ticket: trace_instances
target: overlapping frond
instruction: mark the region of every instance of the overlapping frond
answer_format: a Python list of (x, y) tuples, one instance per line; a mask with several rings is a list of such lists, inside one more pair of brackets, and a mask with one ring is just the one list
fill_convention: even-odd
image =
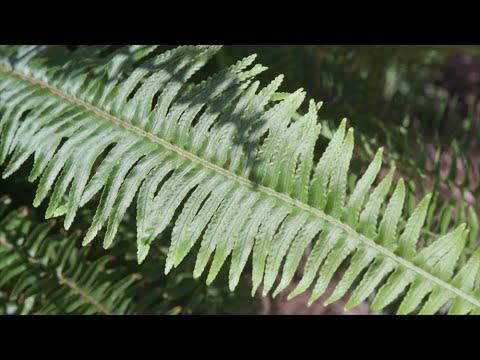
[(281, 76), (262, 89), (254, 77), (266, 69), (248, 57), (202, 81), (196, 81), (201, 69), (218, 50), (219, 46), (184, 46), (165, 51), (153, 46), (83, 48), (54, 58), (45, 55), (49, 47), (21, 47), (13, 51), (5, 49), (0, 68), (0, 164), (5, 163), (4, 177), (12, 174), (31, 156), (35, 160), (29, 179), (40, 181), (33, 205), (38, 206), (51, 194), (46, 217), (65, 215), (65, 228), (70, 227), (79, 208), (95, 200), (97, 211), (84, 238), (85, 245), (105, 229), (104, 247), (111, 246), (123, 217), (130, 206), (136, 204), (138, 260), (143, 262), (156, 238), (172, 225), (171, 240), (165, 272), (179, 265), (194, 247), (198, 249), (194, 277), (207, 273), (207, 283), (211, 283), (230, 256), (229, 285), (233, 291), (250, 258), (252, 263), (253, 294), (263, 282), (263, 294), (277, 294), (285, 289), (293, 279), (306, 252), (308, 256), (301, 281), (289, 297), (313, 288), (310, 303), (324, 295), (330, 281), (340, 268), (346, 268), (341, 280), (326, 303), (336, 301), (353, 290), (346, 308), (354, 308), (378, 289), (373, 305), (374, 310), (380, 310), (403, 296), (398, 313), (409, 313), (419, 309), (423, 313), (435, 313), (445, 305), (453, 304), (449, 311), (460, 314), (480, 312), (479, 274), (480, 252), (476, 250), (463, 267), (457, 266), (469, 232), (463, 224), (432, 242), (425, 241), (424, 223), (428, 214), (430, 195), (424, 198), (409, 217), (403, 215), (406, 191), (403, 179), (395, 181), (394, 168), (379, 182), (382, 159), (382, 149), (350, 192), (347, 179), (354, 148), (354, 134), (344, 120), (317, 162), (315, 154), (321, 126), (317, 121), (318, 104), (311, 99), (306, 114), (297, 116), (306, 95), (302, 90), (278, 96)]
[(103, 256), (93, 259), (89, 257), (89, 248), (78, 248), (78, 234), (74, 233), (69, 236), (58, 234), (52, 235), (53, 222), (38, 224), (30, 217), (26, 207), (8, 212), (9, 198), (4, 196), (0, 201), (0, 290), (8, 295), (8, 299), (16, 299), (16, 312), (24, 314), (32, 313), (37, 314), (123, 314), (149, 312), (157, 312), (165, 306), (162, 295), (154, 292), (147, 302), (139, 302), (138, 299), (145, 289), (141, 274), (128, 272), (124, 266), (109, 267), (112, 257)]
[[(193, 279), (191, 261), (167, 276), (158, 271), (159, 263), (164, 263), (166, 257), (163, 251), (156, 252), (157, 257), (152, 257), (139, 267), (134, 260), (135, 250), (125, 241), (107, 253), (96, 246), (81, 248), (79, 231), (68, 234), (58, 229), (54, 221), (46, 222), (38, 221), (31, 210), (25, 207), (13, 209), (10, 197), (5, 196), (0, 199), (0, 314), (192, 314), (251, 313), (255, 308), (253, 301), (245, 296), (233, 296), (225, 285), (207, 287), (200, 281)], [(126, 236), (125, 229), (121, 232)]]

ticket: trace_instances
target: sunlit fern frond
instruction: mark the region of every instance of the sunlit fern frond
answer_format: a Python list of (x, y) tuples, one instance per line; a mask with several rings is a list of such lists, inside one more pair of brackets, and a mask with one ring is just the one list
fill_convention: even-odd
[(50, 47), (19, 47), (2, 58), (0, 70), (0, 164), (6, 162), (4, 177), (8, 177), (33, 155), (35, 161), (29, 180), (39, 182), (34, 205), (39, 206), (51, 192), (46, 217), (65, 215), (65, 227), (70, 228), (78, 209), (92, 201), (96, 203), (97, 211), (83, 241), (87, 245), (105, 228), (104, 247), (110, 248), (126, 211), (135, 201), (137, 213), (137, 242), (139, 263), (144, 260), (155, 240), (171, 225), (172, 231), (165, 272), (171, 272), (195, 247), (198, 252), (193, 276), (200, 277), (210, 265), (207, 275), (208, 285), (214, 280), (227, 259), (231, 257), (229, 285), (234, 290), (248, 261), (252, 259), (253, 294), (263, 282), (263, 295), (280, 293), (291, 283), (308, 246), (312, 245), (301, 281), (288, 297), (294, 297), (313, 287), (310, 303), (319, 299), (342, 264), (349, 265), (327, 303), (338, 300), (352, 290), (346, 309), (354, 308), (379, 288), (371, 308), (380, 310), (401, 296), (400, 315), (412, 312), (435, 313), (446, 304), (454, 314), (480, 313), (479, 279), (480, 251), (476, 251), (462, 268), (457, 265), (469, 233), (464, 224), (423, 247), (424, 225), (430, 200), (429, 194), (420, 202), (411, 216), (402, 216), (406, 193), (403, 179), (395, 181), (393, 168), (383, 179), (377, 179), (382, 165), (382, 149), (377, 152), (374, 160), (353, 187), (354, 191), (347, 191), (347, 179), (354, 150), (354, 132), (344, 120), (317, 161), (315, 148), (321, 128), (317, 120), (318, 104), (312, 100), (305, 115), (296, 116), (306, 95), (302, 90), (277, 96), (282, 76), (263, 88), (254, 77), (266, 69), (253, 63), (255, 57), (248, 57), (202, 81), (201, 69), (219, 50), (220, 46), (184, 46), (165, 51), (154, 46), (92, 47), (53, 57), (44, 54)]

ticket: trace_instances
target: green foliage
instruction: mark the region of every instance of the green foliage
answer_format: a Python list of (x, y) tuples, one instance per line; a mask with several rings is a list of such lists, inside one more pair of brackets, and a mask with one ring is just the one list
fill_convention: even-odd
[[(309, 93), (324, 101), (321, 116), (323, 123), (322, 135), (328, 138), (339, 125), (338, 113), (350, 118), (360, 140), (362, 166), (369, 163), (379, 145), (388, 149), (387, 156), (389, 161), (395, 162), (400, 172), (414, 178), (421, 187), (435, 191), (436, 187), (422, 184), (424, 178), (432, 179), (436, 185), (443, 183), (452, 191), (458, 189), (464, 199), (471, 202), (468, 193), (478, 194), (478, 185), (469, 181), (470, 173), (459, 181), (455, 178), (456, 167), (452, 166), (447, 174), (440, 174), (438, 156), (432, 156), (426, 147), (435, 144), (434, 152), (449, 156), (451, 152), (468, 170), (471, 161), (464, 153), (475, 148), (479, 138), (478, 126), (473, 109), (460, 121), (453, 116), (458, 110), (458, 96), (452, 96), (437, 84), (442, 65), (447, 56), (461, 51), (465, 52), (478, 53), (479, 47), (459, 46), (322, 46), (279, 45), (273, 46), (230, 46), (224, 50), (221, 57), (223, 63), (229, 63), (232, 57), (254, 51), (259, 52), (259, 58), (275, 71), (286, 73), (286, 84), (288, 89), (294, 89), (300, 86), (305, 87)], [(269, 76), (265, 73), (264, 77), (268, 80)]]
[[(441, 217), (442, 213), (434, 214), (446, 203), (463, 213), (466, 204), (474, 205), (480, 193), (478, 174), (480, 163), (477, 150), (480, 137), (478, 115), (475, 110), (474, 101), (467, 99), (468, 109), (463, 110), (465, 100), (458, 93), (447, 91), (441, 82), (453, 80), (441, 77), (446, 59), (456, 53), (478, 53), (479, 47), (461, 46), (313, 46), (279, 45), (273, 46), (231, 46), (224, 49), (220, 57), (223, 63), (229, 63), (232, 56), (258, 51), (260, 60), (277, 72), (285, 72), (287, 89), (303, 86), (311, 93), (325, 102), (320, 115), (322, 122), (322, 135), (329, 140), (339, 125), (338, 113), (349, 116), (356, 131), (360, 149), (358, 158), (353, 159), (352, 169), (357, 174), (368, 165), (380, 145), (386, 148), (386, 161), (395, 164), (400, 173), (407, 177), (406, 185), (411, 191), (420, 194), (432, 192), (437, 204), (429, 209), (431, 218)], [(268, 72), (263, 76), (268, 80)]]
[(101, 47), (81, 47), (75, 50), (39, 46), (35, 47), (3, 48), (0, 69), (0, 165), (4, 164), (4, 179), (14, 173), (31, 157), (35, 160), (28, 180), (39, 181), (33, 206), (38, 206), (49, 197), (46, 218), (65, 216), (64, 227), (70, 228), (79, 210), (88, 204), (95, 204), (96, 211), (82, 243), (86, 246), (105, 229), (103, 244), (106, 249), (115, 244), (119, 227), (132, 204), (136, 207), (137, 259), (142, 264), (166, 233), (170, 241), (164, 272), (169, 275), (192, 251), (197, 254), (193, 274), (196, 279), (205, 273), (208, 286), (214, 281), (230, 256), (228, 286), (234, 291), (250, 258), (252, 266), (252, 295), (263, 284), (263, 295), (276, 295), (287, 288), (297, 272), (307, 248), (311, 246), (301, 280), (288, 298), (295, 297), (313, 287), (309, 303), (318, 300), (341, 267), (347, 270), (326, 303), (337, 301), (351, 291), (346, 309), (355, 308), (377, 290), (371, 307), (377, 312), (400, 298), (398, 313), (436, 313), (446, 307), (454, 314), (480, 314), (480, 251), (466, 246), (469, 232), (463, 222), (448, 234), (449, 226), (442, 225), (438, 237), (427, 227), (431, 195), (425, 196), (415, 207), (411, 203), (417, 197), (406, 189), (404, 179), (396, 180), (394, 166), (382, 179), (379, 174), (382, 167), (383, 149), (377, 151), (373, 160), (357, 182), (349, 170), (354, 153), (354, 133), (344, 120), (326, 142), (317, 118), (320, 103), (310, 100), (307, 111), (302, 110), (305, 94), (303, 90), (286, 93), (278, 91), (282, 76), (263, 87), (254, 78), (266, 69), (249, 56), (209, 77), (201, 70), (221, 48), (217, 46), (185, 46), (167, 50), (153, 46)]
[(139, 267), (132, 261), (129, 249), (123, 246), (108, 254), (91, 246), (81, 248), (78, 241), (79, 235), (78, 231), (70, 235), (56, 231), (55, 221), (38, 223), (27, 207), (9, 211), (11, 201), (9, 197), (2, 197), (0, 201), (0, 313), (7, 314), (150, 314), (231, 313), (236, 311), (251, 312), (254, 308), (248, 299), (230, 299), (226, 289), (215, 287), (207, 288), (192, 278), (190, 269), (184, 269), (167, 277), (158, 272), (157, 267), (161, 258), (153, 262), (147, 262)]
[[(76, 313), (91, 314), (96, 313), (105, 314), (138, 312), (141, 308), (132, 308), (132, 299), (142, 287), (137, 286), (138, 274), (127, 274), (119, 268), (110, 271), (104, 268), (110, 259), (104, 256), (94, 261), (88, 259), (88, 247), (78, 251), (75, 246), (75, 235), (67, 237), (59, 236), (47, 237), (54, 223), (46, 223), (36, 226), (30, 221), (26, 221), (28, 214), (27, 209), (19, 209), (6, 215), (0, 224), (1, 233), (0, 268), (1, 279), (0, 288), (10, 288), (9, 298), (16, 298), (21, 306), (16, 311), (23, 313)], [(161, 297), (157, 294), (152, 300), (157, 307)], [(3, 207), (9, 199), (3, 199)]]

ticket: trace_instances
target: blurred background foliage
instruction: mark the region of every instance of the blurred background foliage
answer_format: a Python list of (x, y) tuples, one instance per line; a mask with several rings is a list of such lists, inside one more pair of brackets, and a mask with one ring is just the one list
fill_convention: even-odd
[[(444, 231), (466, 221), (472, 229), (469, 238), (470, 245), (463, 256), (464, 260), (478, 241), (478, 218), (480, 203), (476, 201), (480, 192), (480, 126), (479, 122), (480, 102), (480, 46), (420, 46), (272, 45), (225, 46), (216, 59), (205, 71), (212, 72), (231, 64), (241, 57), (256, 53), (258, 62), (271, 68), (259, 78), (266, 82), (281, 74), (285, 75), (282, 92), (291, 92), (301, 87), (305, 89), (309, 97), (324, 102), (320, 114), (323, 136), (328, 140), (345, 116), (355, 129), (357, 149), (353, 167), (352, 181), (368, 165), (379, 146), (385, 147), (385, 164), (394, 163), (410, 188), (415, 189), (419, 197), (428, 192), (435, 194), (428, 217), (433, 229)], [(276, 299), (251, 299), (248, 295), (248, 278), (234, 294), (229, 293), (225, 279), (219, 279), (208, 289), (204, 284), (204, 279), (195, 280), (191, 277), (193, 262), (189, 261), (165, 279), (161, 269), (169, 239), (163, 239), (163, 246), (157, 248), (156, 264), (145, 263), (139, 270), (134, 264), (135, 250), (129, 247), (134, 228), (132, 220), (128, 218), (121, 233), (125, 240), (115, 247), (112, 255), (118, 263), (129, 264), (126, 271), (138, 272), (151, 279), (149, 286), (161, 293), (162, 313), (202, 314), (243, 313), (289, 313), (312, 314), (341, 313), (342, 303), (325, 308), (320, 302), (307, 309), (303, 296), (286, 303), (282, 294)], [(33, 196), (33, 186), (21, 179), (26, 179), (25, 174), (20, 173), (7, 181), (0, 180), (0, 196), (9, 194), (13, 201), (12, 207), (26, 205)], [(0, 292), (0, 312), (21, 312), (24, 300)], [(92, 215), (87, 207), (75, 225), (76, 229), (84, 229)], [(44, 209), (29, 210), (32, 221), (41, 222)], [(411, 197), (407, 203), (407, 211), (412, 212), (416, 199)], [(426, 234), (425, 241), (431, 241), (431, 234)], [(103, 256), (100, 249), (96, 249), (97, 256)], [(356, 313), (367, 312), (361, 308)]]

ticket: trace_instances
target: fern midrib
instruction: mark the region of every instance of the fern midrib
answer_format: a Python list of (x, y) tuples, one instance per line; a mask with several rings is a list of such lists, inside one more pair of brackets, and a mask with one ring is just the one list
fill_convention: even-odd
[(238, 175), (207, 161), (188, 151), (112, 115), (85, 101), (77, 98), (43, 81), (31, 77), (15, 70), (0, 66), (0, 72), (5, 74), (14, 76), (32, 84), (37, 85), (66, 100), (74, 104), (82, 106), (100, 117), (139, 135), (145, 137), (167, 149), (176, 153), (181, 156), (197, 163), (204, 167), (239, 183), (255, 191), (259, 191), (276, 198), (292, 206), (299, 208), (332, 225), (339, 228), (351, 236), (357, 239), (380, 253), (384, 256), (401, 265), (436, 285), (441, 287), (448, 291), (480, 308), (480, 300), (460, 289), (422, 269), (411, 262), (397, 255), (388, 249), (378, 244), (373, 240), (359, 233), (354, 229), (320, 210), (293, 198)]
[[(86, 291), (75, 283), (66, 278), (62, 275), (53, 270), (48, 266), (44, 264), (39, 260), (35, 258), (23, 253), (19, 251), (21, 256), (25, 257), (27, 261), (33, 265), (39, 265), (43, 267), (46, 271), (55, 276), (58, 280), (60, 284), (63, 284), (70, 288), (73, 291), (78, 294), (98, 310), (101, 314), (106, 315), (110, 315), (110, 311), (97, 301)], [(17, 248), (12, 244), (6, 240), (0, 239), (0, 243), (6, 250), (11, 251), (17, 251)]]

